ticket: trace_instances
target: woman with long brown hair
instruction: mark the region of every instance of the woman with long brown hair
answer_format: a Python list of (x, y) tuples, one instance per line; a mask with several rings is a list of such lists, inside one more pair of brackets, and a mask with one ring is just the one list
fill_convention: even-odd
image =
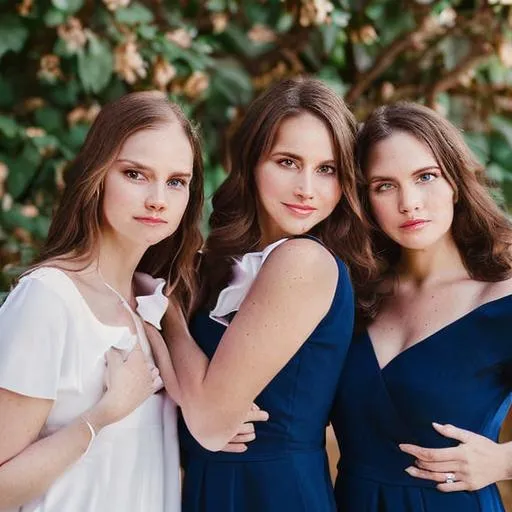
[[(154, 394), (162, 386), (158, 371), (154, 366), (147, 335), (157, 329), (168, 302), (162, 291), (166, 284), (186, 312), (195, 297), (194, 261), (202, 240), (198, 228), (203, 196), (202, 163), (198, 138), (179, 108), (157, 92), (142, 92), (126, 95), (103, 108), (91, 128), (84, 145), (68, 171), (66, 188), (50, 229), (48, 239), (38, 263), (23, 276), (0, 310), (0, 508), (21, 507), (22, 512), (113, 512), (177, 512), (179, 508), (179, 470), (175, 404), (163, 394)], [(138, 285), (155, 291), (148, 296), (136, 297)]]
[(485, 183), (483, 167), (474, 158), (457, 129), (437, 113), (420, 105), (404, 103), (378, 108), (366, 122), (357, 137), (357, 161), (365, 179), (360, 193), (366, 212), (372, 218), (374, 251), (380, 264), (380, 277), (374, 284), (379, 299), (372, 317), (362, 312), (360, 318), (366, 326), (351, 343), (331, 419), (342, 451), (336, 488), (337, 509), (344, 512), (496, 512), (504, 510), (494, 482), (512, 477), (512, 444), (497, 444), (499, 430), (512, 400), (512, 344), (509, 336), (512, 319), (512, 224), (494, 202)]
[[(210, 220), (211, 231), (202, 254), (200, 302), (190, 322), (191, 338), (178, 308), (170, 308), (164, 323), (172, 364), (164, 346), (156, 347), (164, 383), (171, 364), (175, 369), (182, 398), (182, 413), (188, 429), (182, 424), (181, 439), (185, 465), (183, 511), (275, 512), (284, 510), (326, 512), (335, 508), (323, 440), (329, 412), (352, 332), (354, 308), (350, 276), (357, 287), (372, 275), (372, 257), (357, 197), (353, 149), (357, 123), (340, 97), (318, 80), (303, 78), (285, 80), (258, 97), (251, 105), (231, 141), (229, 175), (213, 198), (213, 213)], [(241, 453), (229, 454), (217, 452), (230, 439), (253, 401), (270, 415), (268, 421), (256, 426), (257, 440)]]

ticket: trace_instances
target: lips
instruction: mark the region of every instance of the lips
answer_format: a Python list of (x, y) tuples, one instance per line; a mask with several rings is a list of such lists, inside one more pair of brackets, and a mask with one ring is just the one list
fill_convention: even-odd
[(155, 226), (158, 225), (165, 224), (168, 222), (160, 218), (154, 217), (134, 217), (135, 220), (144, 224), (149, 225)]
[(288, 210), (295, 214), (302, 216), (306, 216), (311, 214), (312, 213), (317, 210), (317, 209), (311, 206), (300, 204), (286, 203), (282, 203)]
[(412, 219), (407, 221), (400, 225), (401, 230), (402, 229), (417, 229), (422, 227), (431, 221), (424, 219)]

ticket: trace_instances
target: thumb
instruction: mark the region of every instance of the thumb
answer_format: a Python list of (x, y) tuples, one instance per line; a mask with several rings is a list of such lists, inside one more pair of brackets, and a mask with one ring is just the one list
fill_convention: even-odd
[(466, 443), (470, 441), (473, 437), (479, 435), (470, 431), (454, 426), (450, 424), (444, 424), (444, 425), (433, 422), (432, 424), (435, 430), (445, 437), (454, 439), (459, 441), (462, 443)]
[(112, 368), (121, 366), (123, 363), (123, 357), (121, 351), (113, 347), (107, 351), (106, 354), (106, 358), (107, 366)]

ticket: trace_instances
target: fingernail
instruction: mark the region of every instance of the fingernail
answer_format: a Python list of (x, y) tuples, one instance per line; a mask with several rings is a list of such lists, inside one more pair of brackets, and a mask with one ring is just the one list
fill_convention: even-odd
[(404, 470), (409, 474), (415, 474), (416, 470), (414, 467), (408, 467)]
[(444, 426), (440, 424), (435, 422), (432, 422), (432, 425), (435, 427), (441, 427)]

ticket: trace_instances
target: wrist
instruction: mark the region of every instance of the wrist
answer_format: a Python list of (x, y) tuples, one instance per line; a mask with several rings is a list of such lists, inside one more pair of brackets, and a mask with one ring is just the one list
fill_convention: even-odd
[(499, 445), (502, 450), (504, 465), (504, 476), (503, 480), (512, 480), (512, 442), (508, 442), (506, 443), (502, 443)]
[(115, 419), (110, 416), (108, 407), (105, 407), (101, 400), (100, 402), (83, 414), (82, 417), (87, 423), (89, 423), (94, 430), (97, 435), (102, 429), (110, 424), (115, 422)]

